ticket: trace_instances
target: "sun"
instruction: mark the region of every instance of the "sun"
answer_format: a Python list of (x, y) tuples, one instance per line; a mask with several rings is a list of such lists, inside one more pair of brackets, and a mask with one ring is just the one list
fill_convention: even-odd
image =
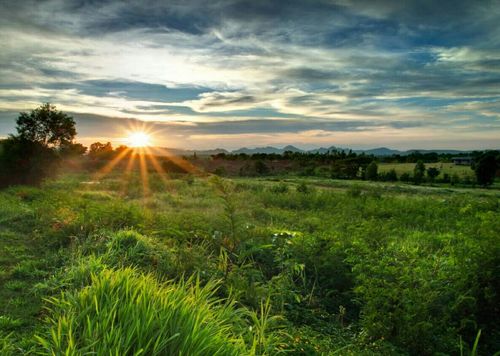
[(149, 135), (143, 132), (132, 132), (128, 137), (127, 139), (128, 143), (131, 147), (146, 147), (150, 145), (150, 143), (151, 139)]

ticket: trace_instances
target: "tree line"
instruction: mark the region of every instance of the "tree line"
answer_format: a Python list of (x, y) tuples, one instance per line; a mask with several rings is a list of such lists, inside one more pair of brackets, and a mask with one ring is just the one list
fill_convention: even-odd
[[(75, 122), (72, 117), (58, 110), (53, 105), (46, 103), (28, 113), (22, 111), (16, 121), (16, 133), (0, 141), (0, 187), (16, 184), (38, 184), (46, 177), (56, 171), (64, 160), (82, 156), (88, 152), (89, 168), (97, 168), (100, 162), (112, 159), (126, 150), (127, 146), (120, 146), (113, 148), (110, 142), (105, 143), (95, 142), (88, 148), (75, 141), (76, 133)], [(244, 153), (236, 154), (221, 153), (211, 156), (213, 160), (247, 161), (254, 162), (252, 170), (258, 175), (270, 174), (269, 161), (287, 161), (296, 162), (301, 175), (310, 176), (316, 175), (318, 166), (323, 169), (322, 176), (326, 174), (335, 179), (361, 179), (385, 181), (403, 181), (418, 184), (423, 182), (466, 183), (457, 176), (450, 176), (444, 173), (439, 180), (440, 172), (438, 168), (432, 167), (426, 168), (424, 163), (445, 162), (451, 160), (451, 155), (446, 153), (425, 153), (413, 152), (406, 156), (396, 155), (381, 157), (341, 150), (331, 150), (324, 153), (297, 152), (287, 151), (282, 154), (270, 154), (260, 153), (249, 155)], [(493, 183), (500, 164), (500, 151), (476, 151), (471, 153), (477, 185), (487, 186)], [(403, 162), (408, 163), (415, 162), (413, 174), (405, 173), (398, 176), (394, 169), (384, 173), (378, 172), (378, 162)], [(163, 156), (162, 163), (167, 172), (185, 173), (183, 169)], [(242, 170), (241, 175), (249, 174)]]
[[(264, 153), (250, 154), (241, 153), (237, 154), (220, 153), (212, 156), (213, 160), (243, 161), (247, 162), (239, 175), (268, 175), (273, 173), (271, 168), (273, 161), (289, 161), (295, 163), (294, 173), (305, 176), (328, 176), (334, 179), (359, 179), (377, 181), (400, 181), (418, 184), (426, 182), (433, 183), (466, 184), (478, 184), (482, 186), (487, 186), (493, 183), (500, 167), (500, 151), (474, 151), (469, 155), (473, 158), (472, 169), (475, 174), (475, 180), (461, 177), (456, 174), (451, 175), (443, 172), (437, 167), (426, 167), (425, 164), (439, 162), (449, 162), (452, 154), (444, 153), (422, 153), (414, 152), (405, 157), (398, 155), (379, 157), (362, 153), (358, 154), (352, 151), (334, 150), (323, 153), (295, 152), (287, 151), (282, 154), (268, 154)], [(408, 172), (398, 175), (396, 170), (392, 169), (386, 172), (381, 172), (377, 169), (379, 164), (388, 162), (405, 163), (416, 163), (412, 173)], [(220, 168), (214, 173), (224, 175)]]

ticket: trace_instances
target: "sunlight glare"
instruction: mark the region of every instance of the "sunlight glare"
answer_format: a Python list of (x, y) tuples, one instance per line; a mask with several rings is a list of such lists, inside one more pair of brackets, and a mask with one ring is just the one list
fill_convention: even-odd
[(130, 134), (128, 138), (128, 142), (131, 147), (146, 147), (150, 145), (150, 140), (151, 140), (149, 135), (143, 132), (134, 132)]

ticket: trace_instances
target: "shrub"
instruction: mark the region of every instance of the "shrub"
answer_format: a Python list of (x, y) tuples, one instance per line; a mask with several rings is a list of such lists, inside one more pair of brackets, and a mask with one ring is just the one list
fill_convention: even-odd
[(424, 163), (422, 162), (424, 161), (419, 160), (416, 164), (414, 168), (414, 182), (415, 184), (419, 184), (424, 180), (426, 168)]
[(435, 178), (439, 175), (440, 171), (438, 168), (434, 167), (431, 167), (427, 169), (427, 175), (432, 183), (433, 181), (434, 183)]
[(411, 179), (411, 177), (409, 173), (406, 172), (402, 174), (401, 173), (400, 180), (403, 182), (409, 182)]
[(483, 154), (475, 166), (474, 169), (477, 181), (480, 185), (485, 186), (491, 185), (494, 181), (497, 169), (499, 165), (497, 155), (498, 157), (498, 152), (492, 151)]
[(268, 166), (261, 160), (257, 160), (255, 163), (255, 169), (256, 173), (260, 175), (264, 175), (268, 174), (270, 170)]
[(398, 180), (397, 178), (397, 174), (395, 169), (391, 169), (386, 173), (384, 178), (385, 180), (390, 182), (394, 182)]
[(150, 239), (132, 230), (123, 230), (112, 235), (107, 245), (107, 252), (102, 256), (105, 262), (113, 266), (137, 266), (149, 271), (156, 271), (159, 275), (168, 276), (172, 276), (174, 266), (173, 258), (166, 248), (162, 246)]
[(377, 180), (378, 174), (378, 167), (375, 161), (373, 161), (367, 166), (365, 174), (365, 179), (370, 180)]

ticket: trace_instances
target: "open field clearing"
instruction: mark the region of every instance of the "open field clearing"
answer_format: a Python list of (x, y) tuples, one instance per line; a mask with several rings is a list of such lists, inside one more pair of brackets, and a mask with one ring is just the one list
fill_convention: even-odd
[[(427, 163), (424, 165), (428, 168), (434, 167), (440, 169), (440, 175), (437, 177), (441, 177), (445, 174), (448, 174), (450, 177), (455, 174), (461, 178), (465, 178), (474, 179), (474, 172), (470, 166), (460, 165), (456, 165), (452, 163), (446, 163), (438, 162), (436, 163)], [(412, 174), (416, 163), (380, 163), (379, 168), (380, 172), (387, 172), (393, 169), (395, 170), (398, 176), (400, 176), (405, 173)]]

